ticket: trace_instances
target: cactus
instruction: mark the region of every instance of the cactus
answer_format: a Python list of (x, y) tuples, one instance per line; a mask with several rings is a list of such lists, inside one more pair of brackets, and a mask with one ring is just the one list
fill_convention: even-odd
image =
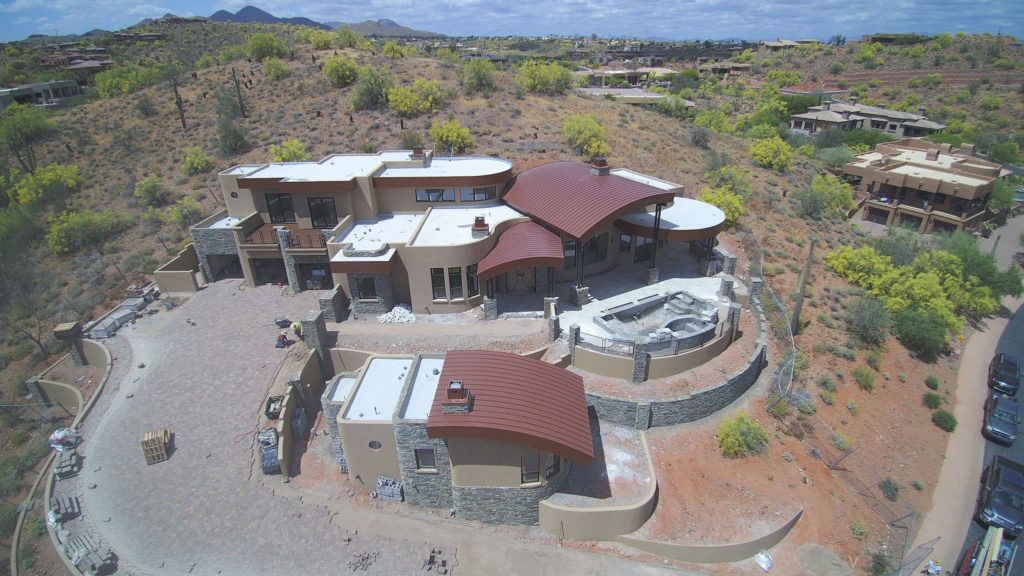
[(171, 82), (172, 89), (174, 94), (175, 104), (177, 108), (180, 122), (183, 130), (187, 130), (187, 126), (184, 111), (183, 101), (179, 93), (176, 82), (173, 78)]
[(238, 80), (235, 68), (232, 68), (232, 77), (234, 81), (239, 107), (240, 112), (242, 117), (246, 118), (247, 116), (240, 88), (239, 80)]

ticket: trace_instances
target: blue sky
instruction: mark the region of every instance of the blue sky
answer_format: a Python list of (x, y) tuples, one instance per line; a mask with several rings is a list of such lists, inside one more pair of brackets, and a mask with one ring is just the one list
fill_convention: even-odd
[(357, 22), (387, 17), (405, 26), (451, 35), (495, 35), (596, 34), (606, 37), (652, 37), (674, 39), (725, 39), (825, 38), (838, 32), (852, 39), (871, 32), (992, 32), (1024, 36), (1024, 7), (1020, 0), (731, 0), (514, 0), (371, 0), (350, 1), (332, 0), (237, 0), (0, 0), (0, 41), (18, 40), (34, 33), (81, 33), (97, 27), (113, 31), (147, 18), (168, 14), (207, 16), (222, 8), (234, 11), (250, 3), (278, 16), (304, 16), (321, 21)]

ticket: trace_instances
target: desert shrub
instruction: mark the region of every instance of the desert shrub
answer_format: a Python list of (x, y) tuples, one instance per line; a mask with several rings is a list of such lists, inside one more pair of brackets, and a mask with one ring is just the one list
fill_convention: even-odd
[(846, 69), (842, 63), (837, 61), (831, 64), (829, 69), (830, 73), (835, 74), (840, 74)]
[(694, 125), (718, 133), (732, 133), (735, 128), (729, 117), (728, 111), (719, 108), (717, 109), (706, 110), (697, 114), (694, 119)]
[(248, 57), (256, 61), (262, 61), (270, 57), (275, 57), (279, 58), (287, 55), (287, 47), (284, 41), (277, 35), (270, 33), (259, 33), (248, 36), (245, 47)]
[(711, 187), (728, 186), (731, 190), (746, 199), (750, 198), (754, 192), (754, 185), (753, 180), (749, 173), (736, 165), (728, 164), (716, 169), (705, 172), (705, 178)]
[(412, 130), (405, 130), (400, 134), (401, 144), (404, 149), (412, 149), (423, 145), (423, 139), (419, 132)]
[(493, 64), (487, 60), (482, 58), (472, 58), (462, 64), (459, 75), (460, 83), (467, 93), (480, 92), (490, 92), (496, 88), (495, 73), (495, 68)]
[(337, 29), (335, 42), (336, 41), (338, 48), (359, 48), (365, 43), (365, 37), (347, 25)]
[(200, 70), (212, 67), (216, 63), (216, 59), (212, 55), (208, 54), (204, 54), (198, 58), (195, 63), (195, 68)]
[(875, 379), (876, 377), (874, 372), (867, 367), (862, 365), (859, 365), (854, 368), (853, 375), (855, 381), (861, 389), (870, 392), (874, 389)]
[(134, 195), (143, 206), (158, 206), (164, 204), (170, 199), (171, 191), (159, 176), (151, 175), (140, 180), (135, 186)]
[(847, 403), (847, 409), (849, 413), (856, 416), (859, 412), (859, 406), (856, 401), (850, 399)]
[(740, 195), (734, 192), (728, 187), (723, 186), (718, 188), (707, 187), (701, 190), (698, 199), (713, 205), (724, 211), (727, 226), (735, 226), (744, 215), (745, 211), (743, 199)]
[(29, 432), (26, 429), (18, 428), (11, 431), (9, 438), (12, 445), (16, 446), (20, 446), (26, 443), (30, 436)]
[(835, 393), (827, 390), (822, 390), (819, 392), (819, 396), (824, 404), (831, 406), (835, 404)]
[(851, 361), (856, 360), (856, 355), (855, 351), (847, 347), (828, 342), (822, 342), (817, 344), (813, 348), (816, 353), (827, 353), (839, 358)]
[(402, 46), (395, 41), (389, 40), (383, 45), (382, 52), (385, 57), (391, 59), (399, 59), (404, 57), (405, 53)]
[(850, 528), (854, 538), (858, 540), (865, 540), (870, 534), (870, 530), (867, 524), (860, 520), (854, 520)]
[(388, 107), (400, 117), (410, 118), (429, 113), (436, 113), (446, 104), (450, 97), (448, 91), (444, 89), (437, 80), (426, 80), (421, 78), (415, 80), (411, 87), (404, 86), (390, 88), (388, 100)]
[(157, 113), (155, 105), (152, 99), (147, 94), (143, 94), (136, 100), (135, 105), (138, 112), (144, 117), (152, 117)]
[(329, 80), (332, 86), (340, 88), (350, 85), (357, 80), (359, 71), (355, 63), (348, 59), (341, 56), (335, 56), (326, 59), (323, 64), (323, 71)]
[(911, 482), (911, 486), (916, 490), (918, 491), (922, 491), (924, 487), (923, 483), (917, 480), (915, 480)]
[(270, 154), (272, 162), (301, 162), (310, 160), (311, 156), (306, 150), (305, 145), (300, 141), (296, 139), (289, 139), (284, 141), (279, 145), (271, 145), (270, 150)]
[(64, 254), (76, 251), (85, 247), (99, 244), (130, 227), (132, 223), (132, 217), (122, 212), (114, 210), (95, 212), (64, 212), (52, 218), (50, 229), (46, 236), (47, 243), (53, 252), (57, 254)]
[(955, 429), (957, 424), (957, 420), (953, 414), (945, 410), (939, 410), (934, 412), (931, 419), (932, 423), (941, 429), (947, 432), (953, 432)]
[(353, 110), (383, 110), (387, 108), (389, 94), (394, 83), (394, 76), (387, 71), (374, 67), (368, 67), (361, 70), (359, 74), (359, 79), (354, 88), (350, 100)]
[(65, 199), (73, 193), (78, 191), (85, 180), (77, 165), (49, 164), (38, 169), (33, 173), (26, 174), (11, 188), (6, 191), (10, 201), (17, 204), (29, 206), (53, 203), (63, 208), (65, 204)]
[(923, 403), (926, 407), (930, 409), (935, 410), (941, 407), (943, 401), (942, 397), (938, 394), (934, 392), (928, 392), (923, 395)]
[(930, 375), (925, 378), (925, 383), (928, 388), (932, 390), (938, 390), (940, 385), (940, 379), (934, 375)]
[(706, 149), (709, 147), (710, 137), (710, 131), (706, 128), (698, 126), (694, 126), (690, 131), (690, 140), (692, 145), (699, 148)]
[(517, 84), (527, 91), (550, 95), (561, 94), (572, 85), (572, 77), (569, 70), (555, 63), (545, 64), (533, 60), (529, 60), (523, 63), (518, 70), (516, 77)]
[(189, 176), (208, 172), (213, 168), (214, 164), (213, 159), (204, 152), (199, 147), (190, 147), (185, 150), (182, 160), (183, 170), (185, 174)]
[(269, 81), (273, 82), (277, 82), (289, 76), (291, 72), (287, 66), (280, 58), (274, 57), (270, 57), (263, 61), (263, 71)]
[(218, 142), (221, 153), (226, 156), (242, 153), (248, 151), (250, 146), (247, 137), (246, 131), (242, 128), (238, 126), (229, 118), (222, 118), (218, 125)]
[(768, 413), (777, 418), (781, 418), (789, 412), (789, 404), (785, 398), (773, 394), (769, 399), (768, 405), (769, 403)]
[(201, 218), (203, 213), (201, 205), (191, 196), (187, 196), (180, 199), (165, 212), (165, 217), (166, 221), (176, 224), (181, 227), (187, 227), (198, 222)]
[(851, 185), (832, 175), (823, 173), (813, 177), (811, 186), (794, 193), (794, 198), (797, 200), (801, 216), (812, 219), (845, 217), (847, 211), (854, 205)]
[(17, 508), (5, 502), (0, 502), (0, 538), (7, 540), (12, 536), (16, 526), (18, 515)]
[(445, 122), (434, 121), (431, 126), (429, 133), (437, 148), (447, 151), (452, 154), (458, 154), (472, 148), (473, 142), (468, 128), (463, 128), (456, 119), (453, 118)]
[(324, 30), (312, 30), (307, 33), (306, 38), (315, 50), (326, 50), (331, 48), (334, 39), (330, 33)]
[(866, 361), (869, 366), (876, 371), (880, 371), (881, 367), (881, 363), (883, 359), (883, 355), (881, 350), (877, 349), (872, 349), (869, 353)]
[(898, 499), (900, 487), (895, 481), (890, 478), (885, 478), (879, 483), (879, 487), (883, 494), (889, 501), (894, 502)]
[(743, 412), (721, 424), (718, 430), (719, 447), (726, 458), (737, 458), (760, 453), (768, 447), (769, 436), (763, 427)]
[(1000, 109), (1004, 104), (1003, 98), (996, 96), (986, 96), (981, 99), (980, 105), (983, 109), (988, 111), (992, 111)]
[(783, 172), (791, 168), (793, 163), (792, 156), (792, 149), (787, 143), (777, 136), (760, 140), (751, 144), (748, 150), (755, 164), (759, 166), (764, 167)]
[(133, 93), (144, 87), (152, 85), (162, 80), (162, 74), (160, 69), (156, 67), (146, 67), (133, 65), (119, 66), (99, 73), (94, 77), (93, 82), (101, 97), (107, 98), (120, 95)]
[(890, 556), (883, 552), (879, 552), (874, 554), (868, 567), (868, 573), (872, 576), (889, 576), (897, 567), (895, 563)]
[(608, 145), (606, 140), (604, 126), (592, 115), (575, 115), (567, 117), (562, 126), (563, 135), (577, 152), (591, 158), (608, 154)]
[(827, 391), (832, 393), (836, 392), (838, 387), (835, 381), (828, 374), (824, 374), (819, 377), (818, 382), (819, 387)]
[(231, 45), (224, 48), (218, 53), (218, 61), (223, 64), (239, 60), (246, 58), (246, 47), (243, 43), (238, 45)]
[(890, 315), (881, 300), (870, 297), (861, 297), (848, 304), (844, 313), (843, 318), (847, 331), (861, 342), (867, 345), (879, 345), (885, 341), (891, 321)]
[(948, 336), (948, 328), (942, 317), (936, 312), (932, 310), (922, 310), (918, 308), (910, 308), (897, 315), (894, 325), (894, 333), (901, 343), (925, 361), (930, 362), (934, 361), (946, 344)]
[(830, 169), (838, 171), (842, 169), (848, 162), (852, 161), (854, 155), (851, 149), (844, 144), (834, 147), (819, 149), (815, 155), (824, 162)]
[(877, 144), (892, 141), (897, 138), (879, 130), (867, 129), (856, 129), (844, 133), (844, 139), (846, 144), (852, 148), (856, 146), (866, 146), (872, 150)]
[(849, 438), (839, 431), (835, 431), (832, 435), (832, 442), (835, 447), (840, 450), (844, 452), (848, 451), (852, 448), (852, 444)]

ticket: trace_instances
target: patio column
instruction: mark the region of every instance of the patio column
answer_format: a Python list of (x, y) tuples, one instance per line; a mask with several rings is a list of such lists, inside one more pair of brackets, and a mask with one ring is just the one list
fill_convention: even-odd
[(583, 266), (585, 244), (578, 239), (575, 240), (576, 250), (576, 286), (581, 288), (584, 284), (584, 264)]
[(658, 238), (660, 230), (661, 214), (664, 204), (658, 204), (656, 207), (655, 219), (652, 240), (652, 247), (649, 268), (655, 268), (656, 257), (658, 242)]

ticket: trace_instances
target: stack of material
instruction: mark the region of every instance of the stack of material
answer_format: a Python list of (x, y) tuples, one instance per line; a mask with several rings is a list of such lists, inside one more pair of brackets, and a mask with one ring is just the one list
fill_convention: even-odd
[(410, 323), (415, 322), (416, 316), (409, 308), (404, 305), (397, 305), (389, 312), (382, 314), (377, 317), (379, 322), (384, 323)]
[(278, 445), (279, 439), (277, 430), (273, 427), (269, 427), (257, 433), (257, 439), (260, 449), (261, 470), (265, 474), (273, 474), (280, 473), (280, 466), (278, 458)]
[(404, 494), (402, 484), (393, 479), (383, 476), (379, 476), (376, 485), (370, 496), (374, 499), (399, 502), (404, 500)]
[(170, 431), (166, 429), (162, 429), (155, 432), (149, 432), (145, 433), (142, 445), (144, 455), (147, 465), (150, 465), (168, 460), (167, 447), (170, 441)]

